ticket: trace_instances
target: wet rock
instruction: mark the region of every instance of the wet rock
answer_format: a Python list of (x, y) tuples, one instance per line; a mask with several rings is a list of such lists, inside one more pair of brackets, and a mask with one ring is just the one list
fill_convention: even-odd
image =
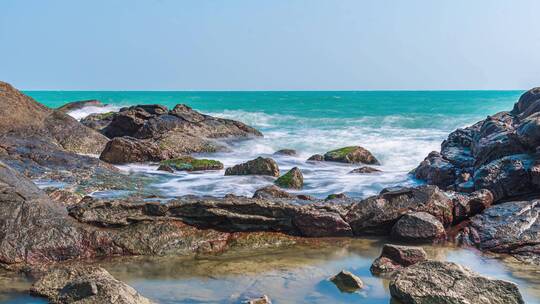
[(533, 254), (537, 256), (540, 251), (540, 200), (533, 200), (531, 201), (524, 201), (508, 202), (493, 206), (485, 210), (481, 213), (471, 218), (469, 224), (461, 233), (458, 237), (458, 241), (477, 246), (483, 250), (501, 253), (507, 253), (515, 255)]
[(303, 177), (302, 173), (298, 167), (293, 167), (293, 168), (283, 175), (276, 180), (274, 183), (280, 187), (284, 188), (301, 189), (303, 186)]
[(174, 173), (175, 171), (176, 170), (172, 167), (168, 165), (162, 164), (156, 169), (159, 171), (163, 171), (171, 173)]
[(175, 157), (176, 155), (170, 151), (164, 150), (155, 143), (151, 141), (144, 141), (129, 137), (118, 137), (113, 139), (108, 142), (100, 156), (100, 160), (114, 164), (120, 164), (137, 162), (160, 161)]
[(422, 180), (426, 180), (430, 184), (435, 185), (444, 189), (450, 185), (451, 185), (455, 182), (456, 169), (450, 162), (442, 158), (441, 154), (433, 150), (426, 158), (414, 171), (415, 177)]
[(338, 200), (344, 199), (348, 199), (348, 196), (344, 193), (334, 193), (336, 194), (331, 194), (326, 197), (325, 200), (325, 201)]
[(452, 200), (443, 192), (435, 186), (422, 186), (415, 188), (404, 188), (384, 189), (379, 195), (367, 198), (359, 202), (353, 203), (344, 219), (351, 225), (355, 235), (388, 235), (396, 222), (404, 215), (410, 212), (426, 212), (432, 215), (446, 226), (451, 224), (453, 219), (452, 211), (453, 205)]
[(324, 161), (324, 156), (320, 154), (316, 154), (314, 155), (313, 155), (306, 160), (309, 161), (314, 162), (317, 161)]
[(259, 189), (254, 192), (253, 198), (265, 199), (272, 198), (296, 199), (296, 196), (283, 190), (278, 187), (274, 185), (270, 185)]
[(33, 284), (31, 292), (36, 295), (48, 298), (53, 303), (107, 303), (130, 304), (143, 304), (152, 303), (150, 300), (140, 295), (136, 290), (124, 283), (117, 280), (104, 269), (99, 267), (87, 266), (66, 266), (55, 268), (50, 270)]
[(227, 168), (224, 175), (265, 175), (277, 177), (279, 176), (279, 169), (277, 163), (273, 159), (269, 158), (259, 157), (253, 160)]
[(397, 273), (390, 284), (390, 292), (393, 298), (400, 301), (405, 304), (428, 303), (464, 303), (508, 304), (513, 303), (520, 304), (524, 302), (516, 284), (501, 280), (490, 279), (480, 275), (466, 268), (452, 262), (424, 261), (408, 267)]
[(265, 295), (262, 296), (262, 297), (254, 299), (249, 300), (246, 302), (244, 303), (249, 304), (272, 304), (272, 303), (269, 297)]
[(197, 159), (190, 156), (185, 156), (177, 158), (161, 161), (160, 164), (161, 166), (165, 166), (175, 169), (173, 170), (186, 171), (198, 171), (215, 170), (219, 170), (223, 169), (223, 164), (219, 161), (207, 159)]
[(280, 149), (273, 154), (276, 155), (282, 155), (291, 156), (295, 156), (297, 155), (297, 151), (293, 149)]
[(490, 207), (494, 200), (493, 194), (488, 189), (481, 189), (483, 190), (476, 191), (468, 195), (458, 194), (454, 194), (452, 198), (454, 203), (453, 211), (454, 219), (454, 225), (477, 214)]
[(379, 162), (369, 151), (362, 147), (358, 146), (350, 146), (327, 152), (324, 156), (324, 161), (329, 161), (358, 164), (358, 163), (378, 165), (380, 164)]
[(91, 100), (87, 100), (71, 102), (65, 104), (57, 108), (56, 110), (61, 112), (63, 113), (67, 113), (76, 110), (82, 109), (82, 108), (91, 106), (94, 107), (103, 107), (104, 105), (101, 101), (93, 99)]
[(540, 87), (538, 87), (530, 90), (526, 92), (521, 96), (516, 104), (515, 103), (512, 112), (512, 114), (517, 115), (521, 114), (528, 110), (528, 108), (534, 104), (539, 100), (540, 100)]
[(80, 123), (86, 126), (99, 132), (102, 132), (104, 128), (108, 126), (113, 119), (116, 114), (116, 112), (108, 112), (104, 113), (94, 113), (89, 115), (85, 117), (80, 120)]
[(349, 174), (370, 174), (372, 173), (383, 172), (380, 170), (372, 167), (366, 166), (362, 166), (364, 167), (357, 168), (350, 171)]
[(420, 247), (404, 246), (385, 244), (382, 249), (381, 255), (374, 261), (370, 268), (371, 273), (378, 275), (389, 275), (402, 268), (427, 260), (427, 253)]
[(332, 282), (336, 285), (341, 292), (351, 293), (363, 288), (364, 286), (362, 280), (350, 272), (345, 270), (343, 270), (337, 274), (329, 279)]
[(404, 215), (396, 222), (392, 228), (391, 236), (394, 240), (413, 242), (432, 242), (438, 240), (444, 239), (446, 235), (443, 224), (434, 216), (426, 212), (412, 212)]

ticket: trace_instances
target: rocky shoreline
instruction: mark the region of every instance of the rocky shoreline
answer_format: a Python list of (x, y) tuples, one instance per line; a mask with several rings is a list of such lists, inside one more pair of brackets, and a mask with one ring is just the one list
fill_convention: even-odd
[[(0, 265), (11, 270), (54, 268), (67, 262), (115, 256), (155, 256), (217, 254), (239, 247), (254, 248), (270, 248), (310, 242), (317, 238), (379, 236), (401, 243), (428, 244), (450, 242), (496, 254), (511, 255), (523, 263), (540, 266), (540, 189), (538, 161), (540, 90), (534, 89), (524, 94), (511, 112), (498, 113), (470, 127), (454, 131), (441, 146), (441, 152), (432, 152), (413, 172), (415, 177), (426, 181), (428, 185), (411, 188), (397, 187), (384, 189), (378, 195), (362, 199), (336, 196), (325, 200), (288, 193), (276, 186), (261, 189), (252, 197), (227, 196), (223, 198), (183, 196), (167, 200), (139, 196), (117, 199), (101, 199), (84, 195), (99, 189), (138, 189), (145, 180), (123, 173), (111, 164), (152, 161), (174, 166), (173, 170), (193, 170), (195, 160), (187, 155), (196, 152), (214, 152), (226, 149), (225, 140), (245, 140), (262, 135), (259, 131), (240, 122), (204, 115), (180, 103), (171, 110), (159, 105), (140, 105), (105, 114), (93, 114), (79, 122), (64, 113), (86, 104), (100, 106), (96, 101), (73, 103), (56, 110), (44, 107), (8, 84), (0, 82), (0, 114), (4, 118), (0, 123)], [(42, 284), (48, 277), (38, 277), (34, 293), (46, 296), (53, 302), (69, 303), (84, 299), (98, 303), (110, 296), (105, 286), (118, 285), (125, 299), (122, 303), (147, 303), (146, 299), (98, 269), (87, 270), (88, 277), (65, 279), (67, 273), (78, 270), (57, 271), (61, 285)], [(278, 165), (270, 158), (260, 158), (227, 169), (225, 175), (267, 175), (276, 178), (276, 184), (283, 188), (302, 189), (303, 177), (298, 168), (280, 177)], [(475, 281), (475, 275), (448, 265), (436, 265), (427, 263), (415, 268), (403, 267), (405, 273), (391, 284), (391, 294), (405, 303), (419, 303), (414, 297), (404, 296), (403, 286), (408, 285), (414, 271), (424, 274), (435, 269), (444, 273), (461, 271)], [(380, 162), (367, 150), (358, 146), (350, 146), (312, 157), (307, 161), (329, 161), (376, 165)], [(510, 293), (485, 295), (493, 303), (509, 303), (508, 294), (518, 303), (523, 302), (517, 290), (502, 283)], [(44, 192), (30, 180), (36, 178), (45, 178), (68, 185), (62, 189)], [(203, 170), (217, 168), (205, 160), (197, 162)], [(357, 173), (374, 173), (374, 170), (362, 169)], [(471, 293), (463, 299), (475, 299)], [(100, 155), (98, 159), (84, 154)], [(493, 282), (480, 280), (487, 286)]]

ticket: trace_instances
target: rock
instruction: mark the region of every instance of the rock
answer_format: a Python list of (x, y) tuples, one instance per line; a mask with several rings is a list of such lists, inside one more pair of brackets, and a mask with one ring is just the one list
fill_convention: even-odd
[(329, 279), (332, 282), (336, 285), (341, 292), (351, 293), (363, 288), (364, 285), (360, 278), (359, 278), (350, 272), (345, 270), (342, 270), (337, 274)]
[(390, 293), (393, 298), (405, 304), (430, 303), (464, 303), (507, 304), (515, 303), (520, 304), (524, 302), (516, 284), (501, 280), (490, 279), (480, 275), (466, 268), (452, 262), (426, 261), (408, 267), (400, 271), (393, 279), (390, 284)]
[(77, 204), (83, 197), (82, 195), (70, 190), (53, 188), (48, 188), (44, 190), (50, 198), (54, 201), (62, 204), (66, 206), (69, 206)]
[(269, 297), (265, 295), (262, 296), (262, 297), (254, 299), (249, 300), (245, 303), (250, 304), (272, 304), (272, 303)]
[(280, 149), (273, 154), (276, 155), (282, 155), (291, 156), (295, 156), (297, 155), (297, 151), (293, 149)]
[(367, 198), (359, 202), (353, 203), (345, 217), (345, 219), (351, 226), (355, 235), (388, 235), (396, 222), (405, 214), (411, 212), (426, 212), (431, 214), (442, 223), (447, 226), (451, 224), (453, 220), (452, 210), (453, 208), (453, 202), (445, 193), (435, 186), (422, 186), (415, 188), (403, 188), (385, 189), (378, 195)]
[(477, 214), (490, 207), (494, 200), (493, 194), (487, 189), (481, 189), (483, 190), (476, 191), (468, 195), (454, 194), (453, 199), (454, 205), (453, 209), (454, 221), (454, 225)]
[(403, 215), (392, 227), (391, 237), (396, 240), (411, 242), (431, 242), (444, 239), (446, 235), (443, 224), (434, 216), (426, 212), (414, 212)]
[(161, 164), (157, 169), (159, 171), (163, 171), (171, 173), (174, 173), (175, 171), (176, 170), (172, 167), (168, 165)]
[(185, 156), (177, 158), (161, 161), (160, 164), (161, 166), (165, 166), (175, 169), (173, 170), (186, 171), (196, 171), (215, 170), (219, 170), (223, 169), (223, 164), (219, 161), (207, 159), (197, 159), (190, 156)]
[(120, 164), (137, 162), (160, 161), (175, 157), (175, 154), (162, 149), (155, 143), (151, 141), (144, 141), (129, 137), (118, 137), (113, 139), (108, 142), (100, 156), (100, 160), (114, 164)]
[(380, 164), (379, 162), (369, 151), (362, 147), (358, 146), (350, 146), (327, 152), (324, 156), (324, 161), (333, 161), (338, 162), (358, 164), (358, 163), (378, 165)]
[(372, 173), (383, 172), (380, 170), (372, 167), (366, 166), (362, 166), (364, 167), (357, 168), (350, 171), (349, 174), (370, 174)]
[(515, 255), (534, 254), (538, 256), (538, 252), (540, 252), (540, 200), (533, 200), (531, 201), (522, 201), (508, 202), (493, 206), (485, 210), (481, 213), (471, 218), (469, 223), (457, 238), (464, 243), (478, 246), (481, 250), (502, 253), (507, 253)]
[(442, 144), (440, 153), (432, 152), (414, 171), (415, 177), (446, 190), (454, 190), (468, 193), (486, 188), (492, 192), (495, 202), (527, 196), (540, 195), (540, 185), (534, 181), (537, 169), (534, 165), (539, 158), (536, 151), (540, 144), (540, 108), (539, 89), (535, 88), (523, 94), (511, 112), (499, 112), (469, 127), (452, 132)]
[(265, 199), (280, 198), (288, 199), (293, 200), (293, 199), (306, 200), (314, 200), (316, 199), (308, 195), (298, 194), (300, 195), (295, 195), (287, 192), (274, 185), (270, 185), (259, 189), (254, 192), (253, 198)]
[(60, 267), (50, 270), (32, 285), (31, 292), (35, 295), (46, 297), (53, 303), (107, 303), (130, 304), (144, 304), (152, 302), (139, 294), (136, 290), (124, 283), (117, 280), (104, 269), (99, 267), (87, 266), (72, 266), (70, 267)]
[(82, 124), (89, 128), (93, 129), (99, 132), (102, 132), (104, 128), (106, 128), (110, 123), (113, 119), (116, 114), (116, 112), (108, 112), (104, 113), (94, 113), (87, 116), (81, 119), (80, 122)]
[(274, 183), (280, 187), (285, 188), (301, 189), (303, 186), (303, 176), (299, 168), (298, 167), (294, 167), (285, 174), (278, 178)]
[(371, 273), (377, 275), (386, 275), (394, 273), (397, 270), (427, 260), (427, 253), (420, 247), (404, 246), (385, 244), (382, 249), (381, 255), (374, 261), (370, 268)]
[(279, 169), (277, 163), (273, 159), (269, 158), (259, 157), (253, 160), (227, 168), (224, 175), (265, 175), (277, 177), (279, 176)]
[(348, 196), (344, 193), (335, 193), (337, 194), (332, 194), (328, 195), (325, 199), (325, 201), (337, 200), (342, 199), (348, 199)]
[(103, 107), (104, 105), (101, 101), (93, 99), (91, 100), (87, 100), (71, 102), (65, 104), (57, 108), (56, 110), (61, 112), (63, 113), (67, 113), (76, 110), (82, 109), (82, 108), (91, 106), (94, 107)]
[(309, 161), (314, 162), (317, 161), (324, 161), (324, 156), (320, 154), (316, 154), (314, 155), (313, 155), (306, 160)]

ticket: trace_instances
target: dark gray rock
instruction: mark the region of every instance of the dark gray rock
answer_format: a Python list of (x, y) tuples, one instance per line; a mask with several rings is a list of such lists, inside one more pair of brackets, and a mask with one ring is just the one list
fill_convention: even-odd
[(291, 156), (295, 156), (297, 155), (297, 151), (293, 149), (280, 149), (273, 154), (276, 155), (282, 155)]
[(434, 216), (426, 212), (412, 212), (404, 215), (396, 222), (392, 228), (391, 234), (392, 238), (399, 241), (428, 243), (444, 239), (446, 236), (445, 230), (443, 224)]

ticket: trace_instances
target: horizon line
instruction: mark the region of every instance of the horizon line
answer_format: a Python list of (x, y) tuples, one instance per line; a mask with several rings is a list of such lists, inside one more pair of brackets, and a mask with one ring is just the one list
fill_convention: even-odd
[(487, 91), (526, 91), (530, 89), (519, 89), (357, 89), (335, 90), (336, 89), (328, 90), (320, 90), (316, 89), (312, 90), (303, 90), (305, 89), (297, 90), (190, 90), (148, 90), (134, 89), (136, 90), (116, 89), (104, 89), (106, 90), (98, 89), (70, 89), (66, 90), (62, 89), (19, 89), (20, 91), (27, 92), (206, 92), (213, 93), (211, 92), (221, 93), (226, 92), (237, 93), (276, 92), (469, 92), (474, 91), (478, 92)]

